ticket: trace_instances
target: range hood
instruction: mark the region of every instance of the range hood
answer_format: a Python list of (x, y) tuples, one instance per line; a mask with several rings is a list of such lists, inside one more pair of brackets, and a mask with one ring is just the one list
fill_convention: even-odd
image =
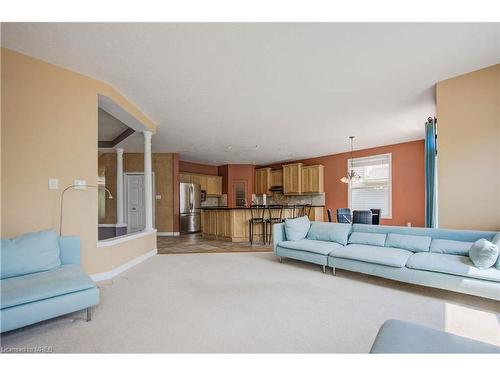
[(273, 186), (269, 188), (269, 191), (276, 192), (283, 192), (283, 186)]

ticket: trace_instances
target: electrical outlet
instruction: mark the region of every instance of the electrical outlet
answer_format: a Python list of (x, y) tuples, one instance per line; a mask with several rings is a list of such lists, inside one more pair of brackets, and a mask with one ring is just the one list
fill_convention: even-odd
[(48, 188), (52, 190), (57, 190), (58, 188), (58, 182), (59, 182), (57, 178), (49, 178), (48, 183)]
[(157, 200), (161, 200), (162, 198), (162, 196), (160, 195), (156, 195), (155, 198)]
[(86, 181), (84, 180), (74, 180), (75, 189), (85, 189), (86, 187)]

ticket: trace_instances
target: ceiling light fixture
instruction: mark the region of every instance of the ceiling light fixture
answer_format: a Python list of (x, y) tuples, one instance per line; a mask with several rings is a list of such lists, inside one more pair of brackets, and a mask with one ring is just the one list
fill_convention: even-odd
[(356, 173), (353, 168), (353, 143), (355, 136), (350, 136), (349, 139), (350, 139), (351, 153), (350, 162), (350, 166), (348, 174), (340, 179), (340, 181), (347, 184), (351, 182), (361, 182), (362, 179), (361, 176)]

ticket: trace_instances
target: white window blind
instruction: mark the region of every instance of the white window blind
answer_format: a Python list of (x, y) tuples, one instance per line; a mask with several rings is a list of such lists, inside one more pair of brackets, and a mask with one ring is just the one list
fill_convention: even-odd
[(349, 185), (349, 207), (353, 210), (358, 210), (381, 209), (381, 214), (382, 218), (391, 218), (392, 214), (391, 179), (391, 154), (383, 154), (366, 157), (350, 159), (348, 161), (348, 170), (352, 169), (363, 178), (358, 182), (351, 182)]

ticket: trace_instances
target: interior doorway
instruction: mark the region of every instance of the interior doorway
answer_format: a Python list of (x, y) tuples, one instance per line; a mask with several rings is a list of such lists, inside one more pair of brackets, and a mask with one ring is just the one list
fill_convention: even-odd
[[(144, 172), (126, 172), (124, 175), (124, 208), (127, 225), (127, 233), (132, 233), (144, 230), (145, 226), (145, 203), (144, 199), (145, 195), (144, 190)], [(153, 171), (152, 176), (153, 223), (153, 227), (155, 227), (155, 175)]]

